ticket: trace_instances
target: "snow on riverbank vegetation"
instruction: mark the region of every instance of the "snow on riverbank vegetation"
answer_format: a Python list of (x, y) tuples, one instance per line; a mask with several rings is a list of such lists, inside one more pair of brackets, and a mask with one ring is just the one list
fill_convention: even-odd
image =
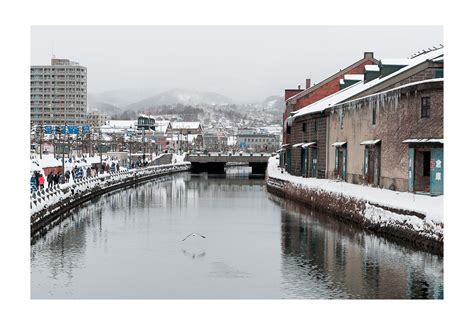
[[(306, 178), (290, 175), (283, 169), (278, 167), (278, 157), (269, 158), (267, 173), (269, 179), (266, 183), (271, 187), (276, 187), (289, 198), (298, 200), (351, 220), (371, 229), (381, 231), (390, 231), (391, 235), (402, 235), (409, 239), (428, 239), (442, 242), (444, 233), (443, 214), (443, 196), (433, 197), (426, 195), (421, 195), (405, 192), (399, 192), (373, 187), (326, 179)], [(279, 186), (275, 180), (283, 181)]]
[(416, 212), (426, 216), (426, 218), (439, 223), (443, 223), (443, 196), (438, 196), (434, 197), (426, 195), (420, 195), (407, 192), (400, 192), (368, 186), (359, 185), (333, 180), (327, 179), (305, 178), (291, 175), (279, 167), (277, 157), (269, 158), (268, 171), (268, 176), (271, 177), (291, 182), (303, 188), (310, 189), (316, 191), (322, 191), (332, 193), (332, 194), (345, 196), (368, 202), (372, 204), (402, 210)]

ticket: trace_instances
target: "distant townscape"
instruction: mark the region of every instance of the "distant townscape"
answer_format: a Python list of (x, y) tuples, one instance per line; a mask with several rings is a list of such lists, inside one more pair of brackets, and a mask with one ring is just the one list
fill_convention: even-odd
[(99, 94), (87, 94), (87, 68), (74, 61), (53, 58), (50, 65), (31, 65), (31, 133), (32, 153), (54, 155), (66, 151), (68, 155), (86, 156), (121, 152), (136, 156), (149, 161), (161, 153), (171, 153), (181, 151), (192, 152), (233, 150), (249, 152), (261, 151), (268, 152), (276, 152), (281, 142), (281, 114), (284, 108), (283, 96), (270, 96), (260, 103), (248, 104), (236, 104), (229, 98), (213, 92), (199, 92), (175, 89), (132, 102), (136, 98), (141, 95), (133, 91), (112, 91)]

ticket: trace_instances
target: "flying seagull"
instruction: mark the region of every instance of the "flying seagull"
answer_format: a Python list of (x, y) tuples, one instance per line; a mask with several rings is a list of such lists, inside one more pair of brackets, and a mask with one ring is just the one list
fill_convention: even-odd
[(183, 239), (182, 241), (186, 240), (188, 237), (195, 237), (199, 236), (203, 238), (207, 238), (206, 237), (197, 233), (192, 233), (190, 234)]

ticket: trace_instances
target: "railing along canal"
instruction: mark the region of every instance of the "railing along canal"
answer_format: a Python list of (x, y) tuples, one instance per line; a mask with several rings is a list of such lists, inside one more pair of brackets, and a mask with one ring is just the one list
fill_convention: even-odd
[(30, 196), (31, 233), (34, 234), (46, 224), (45, 220), (54, 219), (73, 207), (94, 197), (105, 193), (112, 190), (138, 182), (168, 174), (188, 170), (191, 164), (188, 161), (183, 163), (162, 165), (101, 174), (97, 176), (83, 178), (80, 180), (69, 183), (57, 185), (52, 188), (48, 188), (33, 192)]

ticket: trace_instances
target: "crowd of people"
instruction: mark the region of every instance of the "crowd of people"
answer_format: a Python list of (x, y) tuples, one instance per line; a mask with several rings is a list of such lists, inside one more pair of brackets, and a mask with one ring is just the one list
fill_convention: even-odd
[(147, 167), (149, 164), (149, 162), (145, 160), (146, 161), (138, 160), (136, 161), (132, 161), (130, 165), (130, 167), (131, 169), (143, 167)]
[(54, 173), (51, 171), (48, 175), (45, 181), (43, 174), (38, 171), (34, 171), (30, 179), (30, 185), (31, 191), (42, 190), (45, 188), (45, 182), (47, 182), (47, 188), (51, 188), (63, 182), (62, 175), (59, 173)]
[(120, 166), (117, 162), (112, 162), (111, 164), (103, 162), (102, 164), (93, 164), (87, 167), (82, 167), (74, 166), (74, 168), (70, 170), (66, 170), (64, 174), (57, 172), (50, 171), (46, 179), (40, 171), (34, 171), (30, 179), (30, 188), (31, 192), (39, 190), (43, 190), (45, 187), (45, 182), (47, 182), (47, 188), (51, 188), (58, 184), (69, 183), (71, 178), (74, 181), (78, 181), (86, 177), (94, 177), (100, 174), (105, 173), (113, 173), (120, 170)]

